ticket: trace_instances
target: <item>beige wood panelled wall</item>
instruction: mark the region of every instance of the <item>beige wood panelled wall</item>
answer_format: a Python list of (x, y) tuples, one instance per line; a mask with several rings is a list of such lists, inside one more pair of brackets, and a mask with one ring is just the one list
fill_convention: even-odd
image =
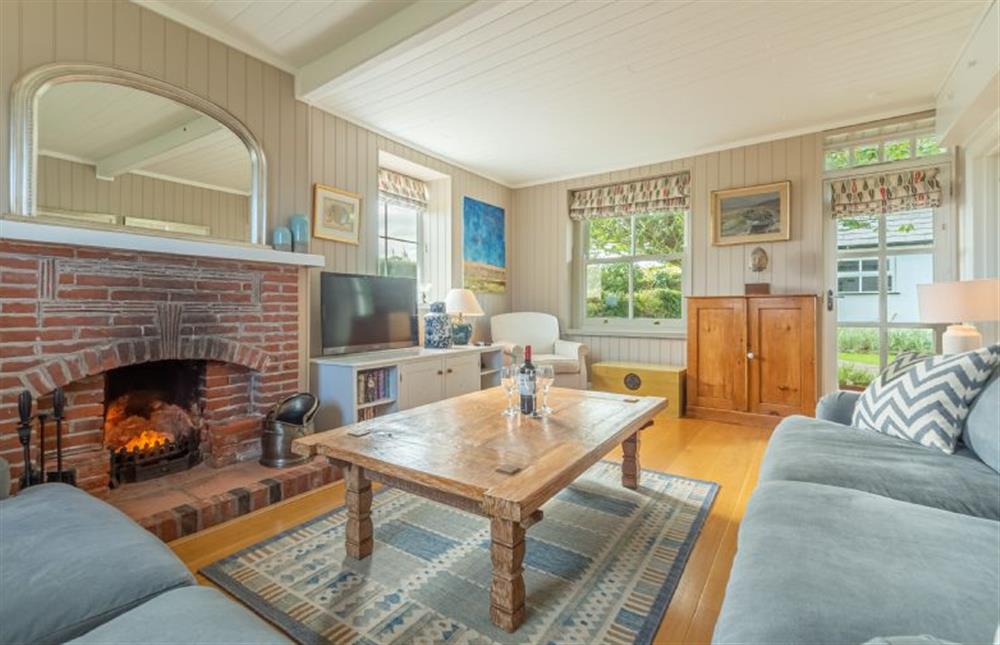
[[(0, 151), (0, 213), (8, 212), (8, 134), (10, 88), (18, 76), (40, 65), (55, 62), (94, 62), (133, 70), (176, 84), (221, 105), (243, 121), (262, 143), (268, 164), (268, 227), (285, 222), (292, 213), (310, 213), (313, 182), (320, 182), (361, 193), (365, 202), (360, 246), (315, 240), (313, 250), (326, 256), (328, 270), (374, 272), (377, 266), (375, 229), (378, 151), (382, 149), (451, 176), (450, 249), (433, 248), (434, 253), (447, 253), (450, 258), (452, 286), (461, 284), (461, 202), (465, 194), (511, 210), (510, 189), (416, 151), (295, 100), (293, 76), (126, 0), (0, 0)], [(490, 314), (510, 309), (510, 286), (506, 295), (482, 297), (483, 308)], [(311, 330), (318, 325), (318, 299), (311, 298)], [(204, 223), (222, 229), (221, 215), (212, 212)], [(312, 294), (316, 294), (318, 272), (312, 271)], [(315, 351), (320, 340), (313, 332), (310, 346)], [(479, 322), (478, 336), (487, 326)]]
[[(506, 213), (508, 248), (510, 252), (512, 191), (501, 185), (417, 151), (318, 109), (310, 108), (310, 162), (313, 182), (330, 185), (361, 194), (364, 214), (361, 226), (361, 243), (355, 246), (313, 239), (312, 251), (325, 255), (329, 270), (337, 271), (374, 273), (377, 268), (377, 180), (378, 154), (381, 150), (450, 176), (451, 203), (443, 204), (436, 202), (431, 205), (431, 215), (438, 218), (428, 226), (431, 253), (446, 253), (450, 263), (450, 278), (438, 270), (429, 280), (450, 280), (450, 286), (461, 286), (462, 276), (461, 242), (462, 238), (462, 202), (465, 195), (503, 207)], [(509, 284), (507, 292), (501, 295), (478, 294), (478, 298), (487, 316), (476, 320), (475, 338), (488, 338), (488, 315), (509, 311), (511, 306), (511, 288)], [(315, 314), (311, 317), (314, 354), (319, 351), (319, 276), (314, 274), (311, 303)], [(428, 264), (433, 267), (442, 267), (441, 258), (433, 258)], [(435, 188), (447, 188), (436, 182)]]
[[(514, 192), (513, 273), (513, 310), (545, 311), (558, 316), (563, 330), (579, 325), (573, 314), (572, 286), (574, 226), (568, 216), (569, 191), (688, 170), (692, 175), (691, 250), (687, 267), (691, 295), (716, 295), (741, 294), (747, 281), (771, 282), (773, 293), (819, 293), (823, 292), (823, 236), (821, 190), (821, 134), (812, 134), (714, 152), (682, 159), (519, 189)], [(749, 254), (757, 244), (719, 247), (711, 245), (709, 196), (712, 190), (753, 185), (786, 179), (791, 181), (791, 240), (761, 244), (771, 257), (768, 270), (756, 277), (747, 269)], [(572, 339), (589, 344), (592, 360), (632, 360), (684, 364), (686, 349), (683, 334), (661, 337), (613, 335), (574, 335)]]
[(239, 241), (249, 240), (249, 200), (246, 196), (130, 173), (123, 174), (110, 181), (96, 179), (95, 166), (46, 156), (39, 156), (37, 198), (38, 208), (59, 211), (71, 211), (151, 218), (160, 220), (210, 226), (210, 236), (217, 238)]

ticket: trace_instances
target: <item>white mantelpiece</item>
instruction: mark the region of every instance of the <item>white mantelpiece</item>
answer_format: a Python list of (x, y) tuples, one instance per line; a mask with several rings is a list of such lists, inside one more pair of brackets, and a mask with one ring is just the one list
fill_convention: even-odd
[(288, 264), (306, 267), (325, 267), (325, 259), (322, 255), (277, 251), (264, 246), (228, 242), (203, 240), (177, 236), (158, 236), (106, 228), (73, 226), (40, 221), (35, 218), (12, 217), (0, 220), (0, 240), (12, 240), (29, 242), (62, 244), (132, 251), (150, 252), (278, 264)]

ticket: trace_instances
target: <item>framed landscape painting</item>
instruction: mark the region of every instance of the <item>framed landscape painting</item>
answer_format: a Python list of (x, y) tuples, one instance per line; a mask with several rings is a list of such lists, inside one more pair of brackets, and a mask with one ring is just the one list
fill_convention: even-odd
[(713, 244), (718, 246), (773, 241), (790, 240), (790, 180), (742, 188), (712, 191), (711, 196)]
[(463, 202), (463, 259), (464, 287), (478, 293), (504, 293), (506, 289), (505, 213), (503, 209), (466, 196)]
[(361, 195), (317, 183), (314, 187), (313, 222), (313, 237), (318, 238), (358, 245), (359, 241), (360, 218), (361, 208)]

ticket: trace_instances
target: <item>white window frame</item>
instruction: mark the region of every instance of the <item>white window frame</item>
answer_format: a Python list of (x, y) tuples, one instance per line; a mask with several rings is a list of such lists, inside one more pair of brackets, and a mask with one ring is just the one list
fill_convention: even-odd
[[(837, 293), (841, 296), (864, 295), (879, 294), (879, 289), (872, 290), (864, 288), (864, 278), (874, 277), (881, 284), (880, 271), (882, 263), (877, 255), (868, 257), (858, 256), (845, 257), (838, 257), (837, 268)], [(896, 268), (895, 255), (891, 255), (886, 259), (885, 276), (888, 283), (887, 293), (893, 293), (896, 282), (895, 276)], [(858, 278), (858, 290), (846, 292), (840, 289), (840, 282), (841, 278)], [(864, 260), (876, 260), (877, 266), (875, 270), (865, 270), (864, 265)], [(842, 262), (857, 262), (857, 269), (845, 270), (840, 267)]]
[[(895, 170), (935, 167), (940, 169), (939, 178), (944, 196), (942, 205), (934, 209), (933, 273), (935, 282), (957, 280), (958, 254), (957, 223), (957, 210), (953, 205), (953, 161), (952, 152), (932, 156), (918, 157), (886, 164), (862, 166), (823, 172), (823, 191), (826, 249), (826, 281), (830, 289), (826, 295), (828, 300), (832, 297), (833, 305), (827, 308), (828, 324), (824, 325), (823, 377), (824, 391), (834, 391), (839, 388), (838, 372), (837, 327), (877, 328), (880, 335), (880, 365), (886, 365), (888, 353), (888, 329), (934, 328), (936, 352), (940, 347), (941, 326), (922, 323), (892, 323), (887, 320), (887, 297), (880, 297), (879, 320), (870, 322), (838, 322), (837, 262), (854, 257), (878, 257), (880, 262), (880, 285), (884, 279), (887, 258), (910, 253), (927, 253), (927, 248), (908, 250), (886, 247), (885, 226), (880, 223), (878, 248), (841, 251), (838, 247), (836, 220), (832, 215), (832, 205), (830, 201), (830, 181), (837, 179), (867, 176), (875, 169), (890, 167)], [(899, 140), (902, 136), (888, 136), (892, 140)]]
[[(944, 157), (950, 158), (947, 147), (945, 152), (932, 155), (918, 156), (917, 141), (930, 136), (937, 136), (933, 127), (918, 129), (895, 133), (884, 133), (873, 136), (840, 142), (824, 144), (822, 160), (824, 176), (830, 177), (839, 174), (846, 176), (852, 176), (865, 171), (899, 163), (916, 163), (920, 165), (926, 165), (936, 159)], [(885, 144), (899, 142), (907, 139), (910, 144), (911, 156), (905, 159), (889, 160), (885, 158)], [(878, 149), (878, 161), (866, 164), (855, 164), (855, 153), (857, 149), (876, 145)], [(843, 168), (826, 169), (826, 156), (830, 151), (846, 151), (848, 156), (848, 165)]]
[[(690, 292), (691, 242), (691, 209), (674, 209), (670, 212), (682, 212), (684, 223), (684, 251), (680, 253), (645, 255), (626, 255), (609, 258), (589, 258), (589, 228), (587, 220), (575, 222), (575, 235), (576, 239), (574, 300), (577, 325), (581, 330), (588, 332), (606, 332), (612, 335), (616, 332), (660, 334), (677, 336), (686, 333), (687, 296)], [(591, 318), (587, 316), (587, 266), (599, 264), (632, 263), (646, 261), (668, 262), (672, 260), (681, 260), (681, 317), (676, 319), (668, 318), (632, 318), (634, 302), (629, 298), (629, 318)], [(631, 216), (630, 243), (631, 251), (635, 250), (635, 215)], [(629, 272), (629, 291), (631, 296), (633, 288), (633, 275)]]
[[(382, 235), (382, 227), (384, 223), (388, 232), (388, 209), (391, 199), (385, 199), (383, 193), (379, 191), (378, 204), (378, 217), (376, 233), (377, 249), (376, 271), (380, 269), (382, 261), (386, 256), (388, 241), (392, 240), (406, 244), (412, 244), (411, 240)], [(427, 210), (414, 205), (410, 207), (416, 211), (416, 263), (417, 271), (416, 280), (419, 290), (424, 271), (425, 246), (424, 233), (424, 220)], [(384, 275), (379, 271), (379, 275)]]

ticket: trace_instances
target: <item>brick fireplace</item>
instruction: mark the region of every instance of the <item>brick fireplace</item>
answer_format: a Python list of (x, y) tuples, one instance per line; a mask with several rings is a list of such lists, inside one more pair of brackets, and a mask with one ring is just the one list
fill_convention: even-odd
[[(145, 365), (155, 373), (183, 363), (197, 381), (193, 386), (199, 458), (213, 468), (258, 458), (263, 418), (273, 403), (299, 390), (299, 296), (299, 266), (143, 252), (112, 251), (85, 247), (0, 241), (0, 455), (10, 463), (15, 479), (22, 470), (21, 448), (17, 438), (17, 395), (27, 389), (37, 402), (36, 412), (51, 412), (51, 391), (63, 386), (67, 400), (63, 447), (67, 465), (77, 470), (78, 486), (96, 495), (107, 496), (109, 489), (109, 453), (104, 434), (110, 375), (135, 366)], [(53, 460), (53, 428), (48, 423), (48, 461)], [(37, 435), (31, 444), (38, 449)]]

